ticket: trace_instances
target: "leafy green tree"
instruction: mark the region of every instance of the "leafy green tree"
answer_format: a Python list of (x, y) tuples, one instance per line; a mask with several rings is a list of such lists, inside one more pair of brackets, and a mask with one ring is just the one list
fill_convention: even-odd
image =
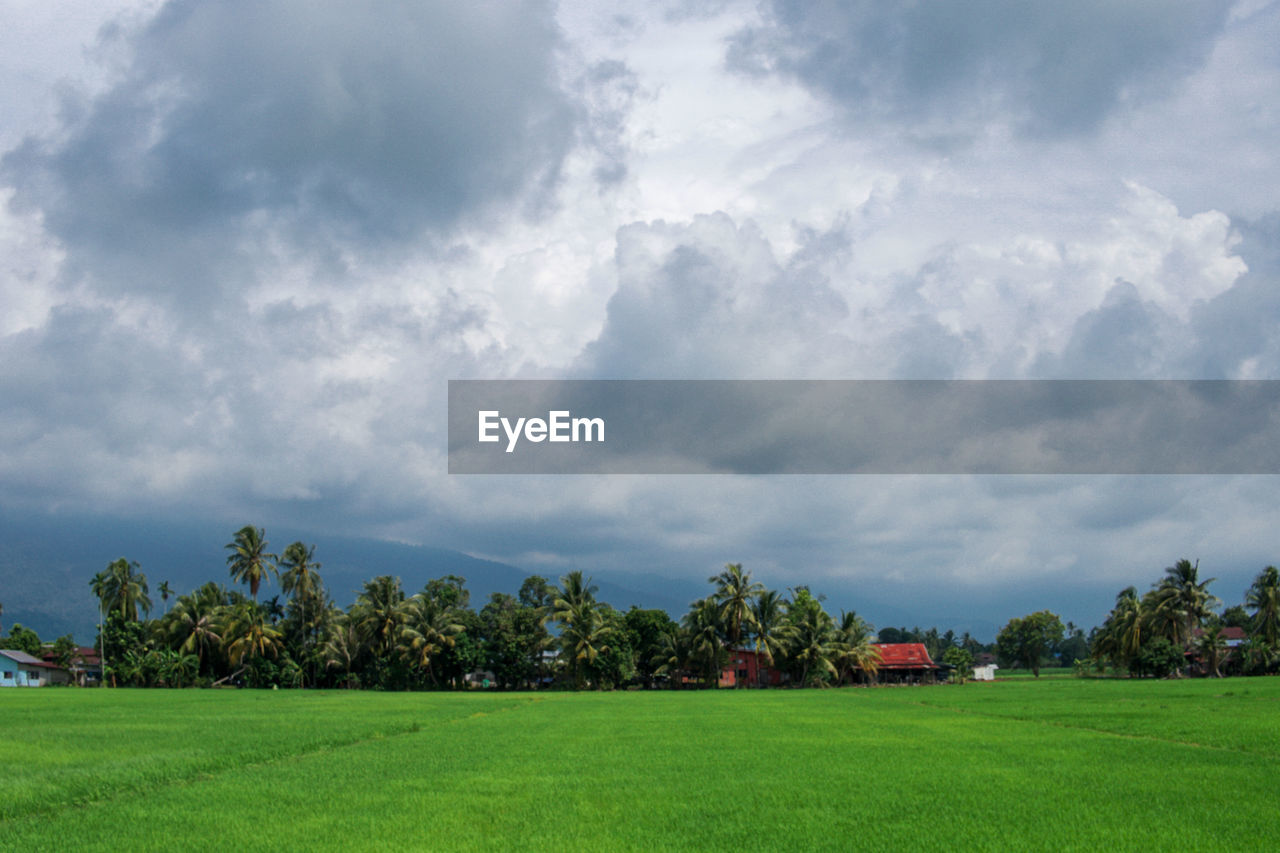
[(1243, 604), (1237, 604), (1225, 608), (1220, 615), (1220, 624), (1224, 627), (1235, 627), (1248, 630), (1251, 624), (1249, 615)]
[(129, 619), (118, 610), (111, 610), (107, 615), (98, 638), (98, 646), (101, 656), (104, 683), (118, 684), (121, 679), (126, 683), (136, 683), (141, 674), (140, 662), (148, 650), (148, 632), (143, 624), (135, 619)]
[(1251, 632), (1253, 637), (1260, 640), (1267, 648), (1274, 651), (1280, 648), (1280, 571), (1274, 566), (1269, 565), (1257, 576), (1246, 595), (1246, 605), (1253, 610)]
[(1067, 622), (1064, 640), (1053, 649), (1053, 655), (1057, 660), (1060, 666), (1067, 667), (1073, 666), (1076, 660), (1088, 657), (1090, 652), (1089, 642), (1085, 637), (1083, 630), (1071, 622)]
[(942, 662), (953, 666), (952, 677), (955, 682), (962, 684), (972, 676), (974, 658), (968, 650), (958, 646), (952, 646), (945, 651), (942, 656)]
[(1144, 643), (1137, 657), (1134, 671), (1140, 676), (1144, 675), (1160, 678), (1168, 677), (1185, 665), (1185, 655), (1180, 645), (1163, 636), (1157, 636)]
[(543, 577), (538, 575), (531, 575), (524, 580), (518, 592), (518, 599), (521, 605), (540, 609), (549, 614), (558, 595), (558, 591), (556, 587)]
[(1020, 662), (1032, 671), (1037, 679), (1043, 659), (1063, 639), (1064, 629), (1059, 617), (1045, 609), (1020, 618), (1014, 618), (1002, 628), (997, 637), (997, 647), (1002, 658), (1008, 663)]
[(256, 601), (261, 582), (269, 576), (278, 576), (278, 570), (275, 564), (275, 555), (266, 551), (268, 543), (263, 529), (247, 525), (235, 533), (233, 541), (224, 547), (231, 552), (226, 559), (231, 577), (237, 582), (247, 584), (252, 598)]
[(11, 628), (9, 635), (4, 641), (4, 648), (16, 651), (21, 651), (36, 657), (40, 657), (42, 644), (37, 632), (16, 622)]
[(658, 665), (654, 661), (660, 654), (664, 647), (666, 634), (677, 627), (675, 623), (665, 611), (660, 609), (642, 609), (633, 605), (624, 616), (624, 622), (628, 637), (628, 644), (634, 651), (635, 668), (638, 676), (648, 686), (652, 686)]
[(470, 604), (470, 592), (465, 588), (466, 578), (451, 573), (438, 578), (430, 580), (424, 588), (423, 594), (430, 598), (442, 607), (460, 609), (468, 608)]
[(56, 638), (52, 646), (53, 662), (56, 666), (71, 672), (76, 668), (78, 657), (78, 648), (71, 633)]

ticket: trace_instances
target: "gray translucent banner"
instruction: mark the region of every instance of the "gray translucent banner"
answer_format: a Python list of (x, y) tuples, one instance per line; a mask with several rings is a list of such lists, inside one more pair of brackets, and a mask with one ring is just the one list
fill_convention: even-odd
[(1025, 380), (1011, 381), (497, 380), (450, 380), (449, 389), (448, 465), (450, 474), (1280, 474), (1280, 381)]

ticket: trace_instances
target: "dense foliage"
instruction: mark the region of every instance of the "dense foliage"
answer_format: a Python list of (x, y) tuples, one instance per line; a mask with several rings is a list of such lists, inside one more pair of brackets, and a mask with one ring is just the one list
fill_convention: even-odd
[[(445, 575), (410, 594), (392, 574), (369, 579), (351, 606), (340, 609), (327, 592), (314, 545), (292, 542), (277, 556), (269, 551), (265, 531), (250, 525), (238, 530), (226, 547), (229, 578), (248, 587), (248, 594), (212, 581), (176, 597), (166, 581), (157, 587), (164, 611), (154, 618), (150, 584), (137, 562), (117, 558), (89, 582), (103, 615), (99, 640), (109, 684), (144, 686), (218, 685), (369, 688), (383, 690), (462, 689), (476, 685), (500, 689), (571, 688), (762, 686), (822, 686), (875, 682), (881, 665), (878, 643), (921, 643), (933, 659), (950, 666), (955, 680), (963, 683), (975, 661), (998, 659), (1004, 668), (1074, 667), (1079, 674), (1107, 669), (1134, 676), (1258, 674), (1280, 671), (1280, 571), (1268, 565), (1246, 592), (1244, 603), (1227, 607), (1220, 614), (1196, 563), (1180, 559), (1142, 596), (1134, 586), (1121, 591), (1103, 625), (1089, 633), (1046, 610), (1010, 620), (990, 646), (965, 633), (889, 627), (878, 630), (851, 611), (835, 619), (807, 586), (769, 591), (738, 563), (707, 579), (712, 590), (677, 621), (664, 611), (633, 607), (625, 613), (596, 598), (597, 588), (581, 571), (569, 572), (557, 585), (535, 574), (515, 594), (495, 593), (476, 610), (463, 577)], [(65, 662), (76, 656), (70, 636), (43, 646), (33, 630), (14, 624), (3, 646)], [(725, 681), (744, 651), (757, 655), (759, 670)], [(282, 593), (259, 601), (261, 586), (278, 579)]]

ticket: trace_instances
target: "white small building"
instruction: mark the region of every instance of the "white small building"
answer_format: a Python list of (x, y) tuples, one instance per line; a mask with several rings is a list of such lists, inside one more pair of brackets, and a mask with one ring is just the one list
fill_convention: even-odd
[(978, 681), (994, 681), (995, 672), (999, 667), (995, 663), (979, 666), (975, 666), (973, 670), (973, 680)]
[(38, 687), (66, 680), (66, 671), (43, 661), (23, 651), (0, 649), (0, 687)]

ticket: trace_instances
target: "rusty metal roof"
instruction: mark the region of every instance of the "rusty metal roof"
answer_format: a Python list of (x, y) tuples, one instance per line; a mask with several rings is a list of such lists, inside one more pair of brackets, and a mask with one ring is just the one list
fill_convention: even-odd
[(933, 669), (939, 667), (931, 659), (924, 644), (918, 643), (898, 643), (896, 644), (874, 644), (880, 653), (882, 661), (879, 669)]

